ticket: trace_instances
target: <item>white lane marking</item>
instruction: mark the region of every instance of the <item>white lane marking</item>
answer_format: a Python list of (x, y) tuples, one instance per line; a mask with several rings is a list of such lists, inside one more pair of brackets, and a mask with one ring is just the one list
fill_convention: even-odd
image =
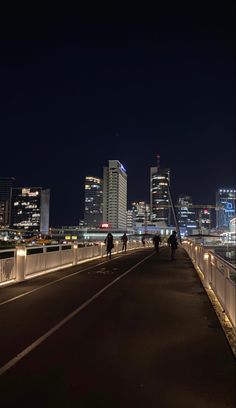
[[(77, 274), (79, 274), (85, 271), (95, 268), (108, 262), (110, 262), (110, 260), (106, 260), (96, 265), (90, 266), (81, 270), (70, 274), (63, 277), (57, 279), (53, 281), (41, 286), (31, 290), (23, 293), (14, 297), (4, 301), (0, 303), (0, 306), (14, 301), (20, 298), (30, 294), (39, 290), (43, 288), (47, 287), (65, 279), (69, 278)], [(123, 256), (121, 255), (119, 255), (112, 259), (117, 259)], [(133, 253), (131, 252), (129, 255), (130, 255)], [(60, 271), (59, 268), (58, 271)], [(77, 266), (79, 265), (78, 263)]]
[(133, 266), (128, 270), (108, 284), (80, 306), (68, 315), (62, 320), (54, 326), (30, 345), (0, 368), (0, 375), (4, 374), (7, 371), (16, 364), (24, 357), (27, 355), (63, 326), (74, 317), (78, 314), (104, 292), (118, 281), (121, 279), (138, 266), (144, 262), (149, 258), (155, 254), (152, 253), (146, 257)]
[(93, 268), (94, 267), (95, 267), (103, 264), (107, 262), (105, 261), (101, 263), (100, 264), (88, 267), (76, 272), (70, 274), (63, 277), (57, 279), (41, 286), (31, 290), (23, 293), (19, 295), (9, 299), (0, 303), (0, 306), (9, 303), (34, 292), (46, 287), (63, 280), (85, 271)]

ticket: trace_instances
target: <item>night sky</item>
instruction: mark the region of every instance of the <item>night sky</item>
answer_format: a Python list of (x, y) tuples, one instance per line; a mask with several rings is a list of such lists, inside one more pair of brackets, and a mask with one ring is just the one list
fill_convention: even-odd
[(192, 2), (196, 8), (191, 9), (186, 2), (182, 7), (178, 1), (174, 8), (169, 2), (165, 8), (149, 7), (142, 9), (135, 5), (124, 8), (99, 8), (81, 9), (77, 8), (20, 9), (1, 13), (0, 103), (1, 149), (0, 176), (15, 176), (15, 186), (40, 186), (51, 189), (51, 225), (76, 225), (83, 216), (84, 180), (85, 175), (102, 176), (102, 169), (109, 159), (119, 159), (127, 169), (129, 203), (135, 200), (149, 200), (149, 166), (155, 166), (157, 152), (161, 157), (161, 167), (171, 167), (171, 185), (175, 198), (180, 194), (191, 194), (195, 203), (214, 204), (216, 188), (235, 186), (235, 57), (234, 28), (235, 14), (231, 2)]

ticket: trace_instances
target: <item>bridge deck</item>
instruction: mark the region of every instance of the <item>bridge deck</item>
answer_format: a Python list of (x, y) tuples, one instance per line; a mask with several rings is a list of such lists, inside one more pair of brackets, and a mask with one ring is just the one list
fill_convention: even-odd
[[(1, 406), (63, 407), (136, 407), (227, 408), (235, 406), (236, 365), (234, 357), (208, 298), (190, 261), (183, 249), (178, 250), (176, 261), (170, 261), (168, 248), (163, 247), (158, 255), (147, 249), (115, 257), (111, 261), (101, 260), (63, 270), (0, 290), (0, 351), (0, 384)], [(23, 351), (24, 356), (18, 354)]]

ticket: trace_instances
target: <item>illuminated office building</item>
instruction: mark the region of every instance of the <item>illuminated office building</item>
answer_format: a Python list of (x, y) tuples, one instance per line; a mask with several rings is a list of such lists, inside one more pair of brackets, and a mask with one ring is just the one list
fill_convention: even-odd
[(144, 201), (139, 201), (137, 202), (133, 202), (132, 204), (132, 208), (134, 215), (135, 226), (137, 227), (149, 222), (150, 220), (150, 205)]
[(166, 226), (170, 225), (170, 217), (171, 213), (170, 206), (169, 194), (168, 185), (170, 182), (170, 169), (167, 168), (151, 167), (150, 172), (150, 213), (151, 221), (161, 226)]
[(6, 203), (4, 201), (0, 201), (0, 226), (3, 226), (7, 225), (6, 220)]
[(226, 189), (219, 189), (216, 194), (216, 227), (219, 229), (229, 229), (230, 225), (230, 221), (235, 217), (236, 197), (236, 190), (232, 188), (230, 189), (224, 188)]
[(102, 179), (90, 176), (85, 176), (85, 200), (84, 223), (85, 227), (97, 227), (101, 226), (102, 222), (102, 212), (103, 194)]
[(198, 217), (198, 222), (199, 230), (202, 232), (209, 232), (209, 231), (211, 228), (211, 209), (206, 207), (207, 208), (201, 209), (199, 210)]
[(26, 229), (43, 233), (48, 235), (49, 225), (49, 216), (50, 194), (50, 189), (44, 189), (44, 190), (40, 187), (29, 187), (25, 188), (12, 188), (12, 203), (11, 220), (11, 224), (12, 228)]
[(132, 230), (132, 232), (135, 228), (135, 215), (133, 211), (134, 210), (128, 210), (127, 213), (127, 230)]
[(12, 189), (13, 184), (15, 180), (13, 177), (0, 177), (0, 226), (9, 226), (10, 224), (11, 203)]
[(177, 210), (178, 218), (178, 223), (180, 228), (184, 231), (184, 230), (190, 234), (194, 231), (193, 230), (197, 228), (196, 217), (196, 210), (190, 207), (194, 204), (192, 202), (192, 198), (189, 196), (180, 196), (178, 200), (178, 212)]
[(126, 171), (123, 165), (117, 160), (109, 160), (108, 166), (103, 168), (103, 223), (108, 224), (110, 228), (115, 229), (119, 229), (126, 230), (127, 224), (127, 176)]

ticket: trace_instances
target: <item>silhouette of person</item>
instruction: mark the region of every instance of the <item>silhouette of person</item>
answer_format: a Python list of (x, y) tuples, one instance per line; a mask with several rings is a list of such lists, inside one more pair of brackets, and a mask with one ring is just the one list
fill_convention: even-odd
[(143, 235), (141, 240), (144, 247), (145, 247), (146, 242), (145, 241), (145, 236)]
[(175, 256), (175, 252), (178, 246), (177, 238), (176, 237), (176, 233), (177, 235), (176, 231), (173, 231), (171, 235), (169, 236), (168, 241), (167, 241), (171, 249), (171, 260), (175, 260), (176, 259)]
[(159, 246), (161, 242), (161, 240), (160, 235), (158, 235), (156, 234), (153, 238), (153, 243), (155, 247), (156, 252), (158, 253), (159, 251)]
[(122, 244), (122, 251), (125, 251), (126, 253), (127, 245), (128, 238), (127, 236), (125, 232), (121, 238)]
[(106, 245), (107, 257), (109, 256), (110, 260), (111, 258), (111, 252), (114, 247), (113, 240), (113, 235), (110, 233), (108, 233), (106, 239), (105, 237), (105, 241), (104, 241)]

